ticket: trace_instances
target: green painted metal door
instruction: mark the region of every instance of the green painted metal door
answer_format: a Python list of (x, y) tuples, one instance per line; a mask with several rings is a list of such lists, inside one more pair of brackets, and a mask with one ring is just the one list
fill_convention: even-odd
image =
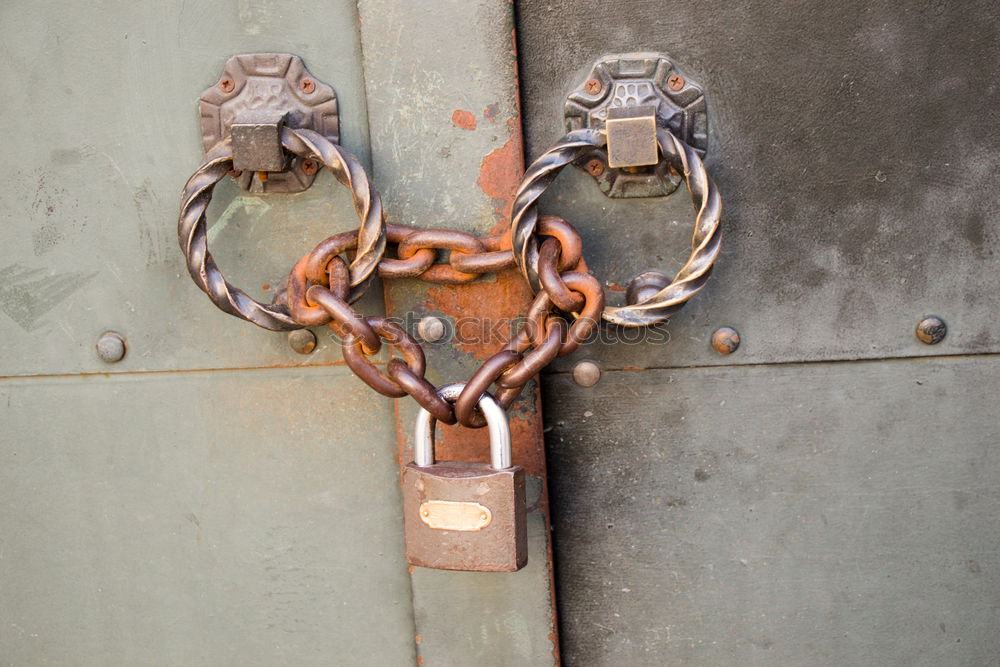
[[(235, 53), (291, 52), (338, 92), (342, 145), (360, 157), (378, 185), (391, 222), (460, 228), (482, 235), (502, 220), (504, 191), (513, 191), (520, 171), (520, 137), (512, 40), (513, 8), (507, 1), (406, 3), (326, 1), (310, 4), (255, 0), (224, 2), (5, 3), (0, 10), (0, 59), (5, 153), (0, 254), (0, 415), (0, 664), (135, 665), (305, 664), (381, 665), (554, 664), (556, 651), (537, 390), (529, 391), (514, 430), (519, 453), (535, 452), (529, 482), (530, 566), (504, 575), (410, 571), (404, 557), (397, 470), (408, 453), (415, 408), (377, 395), (345, 368), (337, 340), (319, 328), (317, 349), (306, 357), (293, 352), (286, 338), (220, 313), (190, 281), (175, 237), (180, 189), (202, 157), (197, 100)], [(248, 195), (226, 179), (210, 205), (209, 244), (229, 280), (266, 302), (296, 260), (326, 236), (358, 226), (349, 194), (327, 174), (306, 192), (294, 195)], [(445, 310), (449, 288), (394, 284), (387, 309), (394, 315)], [(478, 356), (445, 346), (428, 353), (435, 383), (466, 379)], [(128, 353), (117, 364), (101, 361), (94, 345), (109, 330), (124, 337)], [(376, 285), (356, 307), (368, 315), (387, 311), (383, 289)], [(476, 133), (452, 122), (457, 109), (471, 109), (484, 127)], [(506, 169), (480, 184), (484, 163)]]

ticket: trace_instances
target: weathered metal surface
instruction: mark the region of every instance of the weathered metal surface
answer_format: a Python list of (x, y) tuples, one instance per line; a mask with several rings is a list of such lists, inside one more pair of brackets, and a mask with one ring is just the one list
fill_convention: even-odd
[[(339, 143), (339, 115), (335, 90), (329, 85), (320, 81), (308, 70), (299, 56), (283, 53), (253, 53), (231, 56), (219, 81), (202, 93), (199, 103), (204, 149), (208, 151), (218, 142), (230, 134), (230, 125), (234, 134), (234, 170), (248, 170), (235, 177), (243, 189), (255, 192), (300, 192), (312, 185), (316, 174), (315, 163), (307, 158), (297, 157), (290, 160), (281, 150), (280, 142), (274, 134), (261, 147), (270, 149), (268, 153), (248, 150), (236, 136), (238, 125), (248, 115), (266, 111), (280, 114), (289, 127), (312, 129), (334, 143)], [(273, 171), (262, 180), (255, 171)]]
[(992, 664), (1000, 653), (1000, 555), (999, 424), (995, 417), (1000, 381), (1000, 357), (606, 372), (597, 391), (579, 388), (567, 373), (544, 377), (563, 651), (567, 665), (923, 665)]
[[(220, 314), (189, 281), (177, 250), (174, 224), (181, 184), (203, 157), (196, 101), (201, 90), (215, 84), (231, 53), (286, 49), (303, 58), (317, 75), (336, 83), (342, 121), (341, 144), (367, 164), (368, 131), (355, 2), (329, 2), (287, 10), (272, 2), (192, 4), (173, 0), (153, 4), (69, 5), (7, 1), (0, 10), (0, 86), (7, 158), (0, 168), (6, 187), (0, 195), (0, 323), (5, 341), (0, 348), (0, 375), (269, 366), (308, 363), (325, 364), (339, 360), (339, 347), (325, 333), (307, 361), (290, 349), (284, 338)], [(331, 177), (321, 174), (309, 191), (293, 196), (247, 194), (227, 179), (217, 189), (209, 235), (216, 259), (228, 278), (259, 299), (268, 300), (303, 250), (331, 233), (358, 227), (350, 196)], [(124, 335), (130, 344), (126, 358), (110, 367), (94, 352), (94, 342), (108, 329)], [(378, 294), (365, 299), (365, 312), (378, 313), (383, 298)], [(318, 32), (337, 38), (316, 40)]]
[[(480, 237), (503, 229), (523, 166), (513, 35), (513, 5), (505, 1), (400, 3), (387, 0), (361, 0), (359, 6), (370, 119), (374, 178), (379, 184), (389, 221), (397, 224), (459, 228)], [(537, 390), (533, 381), (510, 412), (514, 462), (526, 468), (529, 565), (514, 574), (446, 572), (415, 567), (412, 576), (419, 656), (429, 665), (505, 664), (534, 665), (554, 664), (557, 654), (548, 541), (545, 473)], [(489, 331), (525, 311), (531, 295), (515, 271), (510, 271), (460, 287), (427, 287), (412, 281), (393, 281), (386, 289), (387, 313), (445, 317), (466, 335), (426, 347), (428, 378), (436, 385), (468, 379), (481, 361), (496, 351), (499, 339)], [(488, 451), (484, 430), (443, 427), (439, 455), (442, 459), (484, 461)], [(409, 400), (397, 402), (401, 461), (410, 461), (410, 432), (416, 416), (415, 404)], [(484, 315), (489, 326), (471, 331), (472, 316)]]
[[(713, 3), (630, 1), (626, 5), (572, 0), (523, 0), (518, 3), (518, 39), (529, 158), (539, 155), (563, 134), (563, 102), (601, 55), (632, 49), (664, 52), (708, 90), (711, 133), (705, 165), (723, 194), (725, 247), (709, 285), (663, 330), (647, 332), (646, 342), (618, 333), (578, 354), (599, 358), (604, 368), (651, 367), (930, 355), (1000, 351), (995, 316), (1000, 307), (995, 278), (1000, 272), (1000, 240), (994, 222), (1000, 203), (1000, 135), (995, 128), (1000, 95), (993, 72), (1000, 57), (1000, 17), (993, 1), (896, 3), (889, 0), (807, 3), (791, 1), (762, 4), (739, 0), (721, 11)], [(614, 281), (652, 267), (674, 270), (685, 262), (693, 218), (687, 197), (678, 192), (667, 199), (608, 200), (587, 174), (567, 169), (542, 200), (540, 211), (565, 216), (583, 234), (589, 267), (612, 290), (624, 289)], [(914, 325), (930, 312), (949, 322), (948, 338), (928, 348), (914, 338)], [(709, 337), (722, 323), (734, 326), (742, 335), (740, 353), (723, 358), (711, 349)], [(555, 363), (568, 372), (577, 359), (570, 357)]]
[[(381, 666), (415, 664), (409, 576), (404, 561), (392, 406), (371, 403), (370, 391), (343, 367), (112, 375), (11, 379), (0, 384), (0, 557), (0, 662), (7, 664), (125, 665), (338, 664)], [(309, 401), (289, 400), (291, 396), (322, 397)]]

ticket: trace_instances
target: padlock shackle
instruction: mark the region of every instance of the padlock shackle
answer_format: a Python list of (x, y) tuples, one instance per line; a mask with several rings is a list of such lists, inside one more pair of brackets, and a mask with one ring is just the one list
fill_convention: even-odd
[[(512, 467), (512, 448), (509, 424), (506, 413), (492, 395), (484, 392), (477, 403), (486, 418), (490, 444), (490, 467), (498, 470)], [(416, 420), (414, 447), (414, 464), (423, 467), (432, 466), (435, 462), (435, 437), (436, 419), (425, 409), (421, 408)], [(451, 403), (457, 399), (466, 383), (454, 383), (443, 386), (437, 390), (438, 396)]]

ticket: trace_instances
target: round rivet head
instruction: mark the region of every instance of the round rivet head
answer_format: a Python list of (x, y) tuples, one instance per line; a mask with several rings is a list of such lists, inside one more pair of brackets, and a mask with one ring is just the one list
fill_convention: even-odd
[(308, 329), (300, 329), (289, 332), (288, 336), (288, 341), (290, 346), (296, 353), (304, 355), (312, 353), (316, 347), (317, 343), (317, 339), (314, 333)]
[(916, 336), (921, 342), (929, 345), (933, 345), (942, 341), (947, 336), (947, 325), (941, 318), (934, 316), (929, 316), (920, 321), (915, 330)]
[(96, 347), (98, 355), (104, 362), (111, 363), (115, 363), (120, 361), (126, 356), (127, 347), (124, 338), (118, 333), (109, 331), (102, 334), (97, 342)]
[(724, 326), (713, 332), (711, 339), (711, 344), (714, 349), (721, 354), (727, 355), (736, 351), (740, 344), (740, 335), (736, 330), (728, 326)]
[(444, 337), (446, 332), (445, 324), (441, 318), (433, 316), (425, 316), (420, 319), (417, 325), (417, 333), (423, 341), (431, 343), (439, 341)]
[(592, 361), (581, 361), (575, 367), (573, 371), (573, 377), (575, 382), (582, 387), (591, 387), (597, 384), (601, 376), (601, 371), (599, 365)]

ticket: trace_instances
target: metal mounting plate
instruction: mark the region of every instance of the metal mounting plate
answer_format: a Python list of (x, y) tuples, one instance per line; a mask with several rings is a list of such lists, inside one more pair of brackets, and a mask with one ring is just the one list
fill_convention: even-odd
[[(284, 124), (292, 128), (310, 128), (339, 144), (339, 119), (337, 97), (332, 87), (319, 81), (306, 68), (300, 57), (290, 54), (260, 53), (235, 55), (228, 60), (219, 82), (203, 92), (199, 100), (203, 145), (206, 151), (223, 138), (230, 135), (233, 122), (239, 113), (252, 110), (271, 110), (285, 113)], [(267, 172), (266, 180), (256, 177), (255, 172), (247, 171), (234, 175), (240, 186), (249, 191), (294, 193), (306, 190), (316, 178), (315, 165), (303, 166), (304, 159), (294, 156), (283, 171)]]
[[(568, 95), (564, 108), (565, 126), (567, 131), (585, 128), (604, 129), (609, 109), (650, 105), (656, 107), (656, 123), (660, 127), (668, 129), (703, 156), (707, 148), (708, 130), (707, 107), (703, 88), (682, 74), (668, 57), (653, 52), (605, 56), (596, 62), (585, 82)], [(614, 198), (647, 197), (670, 195), (678, 186), (682, 179), (662, 161), (646, 167), (609, 168), (607, 151), (601, 149), (588, 154), (574, 164), (593, 175), (605, 195)]]

